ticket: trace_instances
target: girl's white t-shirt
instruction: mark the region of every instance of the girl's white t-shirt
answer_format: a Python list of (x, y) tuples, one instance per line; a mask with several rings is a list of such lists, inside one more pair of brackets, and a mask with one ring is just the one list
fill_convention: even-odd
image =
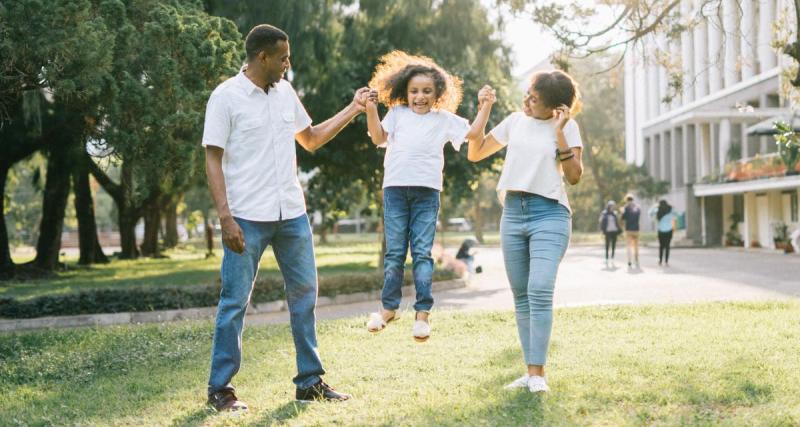
[[(507, 146), (505, 161), (497, 188), (503, 201), (505, 191), (523, 191), (556, 200), (571, 211), (563, 180), (563, 171), (556, 155), (557, 142), (553, 119), (541, 120), (530, 117), (522, 112), (514, 112), (489, 132), (499, 143)], [(563, 130), (568, 147), (583, 147), (577, 123), (570, 118)]]
[(443, 148), (449, 140), (457, 152), (469, 131), (469, 121), (445, 110), (433, 110), (425, 114), (417, 114), (406, 106), (396, 106), (391, 108), (381, 122), (383, 129), (388, 135), (387, 142), (381, 146), (387, 149), (384, 159), (384, 174), (383, 187), (398, 186), (419, 186), (442, 190), (444, 159)]

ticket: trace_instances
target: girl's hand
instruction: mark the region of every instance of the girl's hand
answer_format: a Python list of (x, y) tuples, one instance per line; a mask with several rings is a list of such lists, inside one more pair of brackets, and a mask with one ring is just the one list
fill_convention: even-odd
[(369, 90), (366, 94), (366, 106), (375, 105), (375, 107), (378, 103), (378, 91), (373, 89), (369, 89)]
[(483, 107), (485, 102), (489, 105), (493, 105), (496, 101), (496, 94), (494, 89), (490, 85), (485, 85), (479, 90), (478, 95), (478, 101), (479, 109)]
[(562, 105), (553, 110), (554, 119), (554, 127), (558, 130), (563, 130), (563, 129), (570, 118), (570, 111), (568, 106), (562, 104)]

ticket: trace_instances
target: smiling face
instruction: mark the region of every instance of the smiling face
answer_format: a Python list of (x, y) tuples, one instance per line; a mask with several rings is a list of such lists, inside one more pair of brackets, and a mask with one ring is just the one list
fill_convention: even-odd
[(541, 101), (539, 93), (532, 86), (528, 90), (523, 101), (523, 110), (526, 115), (538, 119), (546, 120), (553, 117), (553, 108), (548, 107)]
[(414, 112), (418, 114), (425, 114), (430, 111), (436, 100), (436, 96), (435, 83), (433, 78), (425, 74), (417, 74), (410, 79), (407, 86), (407, 100), (409, 108)]
[(290, 67), (290, 49), (287, 41), (279, 40), (272, 49), (265, 50), (259, 54), (265, 79), (268, 85), (275, 83), (281, 80)]

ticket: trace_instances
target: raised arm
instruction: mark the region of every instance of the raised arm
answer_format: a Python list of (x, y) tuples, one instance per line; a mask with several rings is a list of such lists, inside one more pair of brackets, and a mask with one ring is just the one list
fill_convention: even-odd
[(503, 146), (493, 136), (485, 134), (485, 129), (493, 105), (496, 100), (495, 91), (490, 86), (486, 85), (478, 92), (479, 107), (478, 112), (467, 135), (468, 143), (468, 160), (475, 162), (482, 160), (500, 150)]
[(558, 154), (565, 178), (570, 185), (574, 185), (579, 182), (583, 172), (582, 157), (582, 147), (570, 147), (567, 142), (563, 130), (570, 118), (570, 114), (569, 107), (563, 105), (553, 110), (555, 131), (557, 143)]
[(313, 152), (328, 142), (334, 137), (354, 118), (359, 114), (364, 111), (364, 104), (368, 88), (361, 88), (357, 90), (351, 103), (332, 117), (325, 121), (315, 126), (310, 126), (296, 134), (295, 137), (299, 144), (309, 152)]
[(384, 144), (387, 140), (388, 136), (381, 124), (377, 107), (378, 97), (377, 91), (373, 90), (370, 90), (366, 100), (366, 107), (367, 123), (368, 129), (372, 142), (377, 146)]

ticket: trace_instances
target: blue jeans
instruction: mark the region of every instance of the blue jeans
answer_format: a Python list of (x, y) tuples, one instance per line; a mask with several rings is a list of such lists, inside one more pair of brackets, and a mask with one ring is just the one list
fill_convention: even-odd
[(552, 310), (554, 286), (558, 267), (568, 245), (571, 226), (570, 214), (567, 208), (556, 201), (533, 194), (519, 193), (509, 193), (506, 197), (500, 226), (501, 242), (506, 270), (514, 298), (517, 326), (526, 365), (545, 365), (552, 325)]
[(386, 245), (386, 252), (384, 256), (384, 286), (382, 292), (382, 305), (385, 310), (398, 310), (401, 300), (401, 288), (403, 284), (405, 261), (410, 243), (413, 265), (413, 271), (416, 293), (415, 311), (429, 312), (434, 304), (431, 290), (433, 269), (433, 261), (431, 253), (440, 203), (438, 190), (425, 187), (385, 187), (383, 191), (384, 215), (384, 230)]
[(234, 390), (230, 382), (240, 367), (242, 355), (242, 333), (245, 313), (255, 281), (261, 257), (267, 246), (271, 244), (285, 283), (285, 289), (290, 315), (290, 324), (296, 352), (297, 376), (292, 379), (298, 388), (307, 388), (317, 383), (325, 372), (318, 353), (315, 326), (315, 309), (318, 286), (312, 235), (308, 217), (304, 214), (298, 218), (269, 222), (258, 222), (235, 218), (244, 233), (245, 251), (240, 255), (225, 247), (221, 271), (222, 288), (217, 311), (216, 324), (212, 348), (211, 372), (208, 387), (209, 394), (225, 389)]

